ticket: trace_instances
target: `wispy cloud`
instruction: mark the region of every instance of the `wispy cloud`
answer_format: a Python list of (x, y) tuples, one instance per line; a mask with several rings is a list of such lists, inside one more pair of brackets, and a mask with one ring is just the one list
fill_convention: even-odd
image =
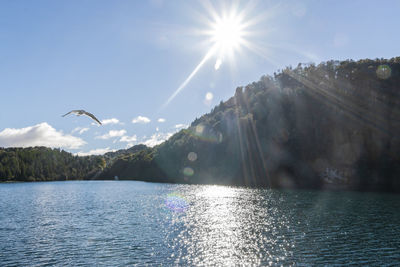
[(78, 132), (80, 135), (87, 131), (89, 131), (89, 128), (77, 127), (70, 132), (73, 133)]
[(163, 118), (159, 118), (157, 121), (161, 123), (164, 123), (166, 120)]
[(122, 124), (120, 125), (124, 124), (121, 122), (116, 118), (109, 118), (111, 119), (107, 119), (101, 120), (101, 122), (103, 125), (114, 124)]
[(132, 120), (132, 123), (140, 123), (145, 124), (150, 122), (151, 120), (148, 118), (144, 116), (138, 116)]
[[(142, 137), (140, 143), (150, 147), (160, 144), (168, 139), (174, 134), (178, 131), (184, 128), (186, 128), (189, 126), (185, 124), (178, 124), (173, 127), (175, 129), (171, 132), (166, 133), (164, 132), (159, 132), (159, 128), (157, 126), (156, 130), (157, 132), (152, 135), (148, 138), (145, 137), (147, 136)], [(124, 138), (123, 136), (121, 139)]]
[(114, 137), (118, 137), (123, 136), (126, 134), (126, 130), (122, 129), (123, 130), (111, 130), (107, 133), (103, 135), (94, 137), (97, 139), (105, 139), (103, 140), (109, 139)]
[(111, 149), (108, 147), (106, 148), (100, 148), (91, 150), (87, 152), (83, 152), (81, 151), (76, 153), (76, 155), (81, 156), (97, 155), (101, 155), (106, 153), (108, 152), (112, 152), (116, 151), (115, 149)]
[(127, 146), (126, 144), (125, 149), (127, 149), (135, 145), (135, 143), (127, 143)]
[(188, 127), (188, 125), (184, 124), (177, 124), (173, 127), (177, 130), (183, 129)]
[(125, 142), (127, 143), (126, 148), (129, 148), (135, 145), (136, 143), (137, 145), (137, 136), (135, 135), (131, 135), (133, 136), (123, 136), (118, 140), (121, 142)]
[(165, 141), (173, 135), (173, 133), (154, 133), (150, 138), (146, 139), (142, 142), (141, 143), (146, 145), (147, 146), (152, 147), (161, 143)]
[(80, 138), (68, 134), (64, 134), (62, 131), (58, 131), (46, 122), (44, 122), (39, 124), (32, 126), (17, 129), (11, 128), (7, 128), (0, 132), (0, 146), (5, 147), (24, 147), (35, 146), (58, 147), (73, 149), (77, 149), (87, 143)]
[(119, 141), (122, 142), (127, 142), (132, 143), (137, 141), (137, 136), (135, 135), (131, 136), (122, 136)]

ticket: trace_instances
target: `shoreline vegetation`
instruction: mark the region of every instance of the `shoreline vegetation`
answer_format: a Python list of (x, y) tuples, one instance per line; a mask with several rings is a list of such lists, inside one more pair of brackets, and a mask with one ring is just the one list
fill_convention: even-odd
[(295, 188), (325, 190), (342, 190), (400, 192), (400, 57), (390, 59), (330, 61), (318, 64), (299, 64), (296, 68), (288, 67), (269, 76), (262, 76), (259, 81), (237, 89), (234, 96), (214, 107), (211, 112), (195, 119), (188, 128), (180, 131), (161, 144), (152, 148), (140, 145), (98, 156), (76, 156), (63, 150), (43, 147), (15, 148), (0, 148), (0, 181), (42, 181), (99, 179), (104, 180), (136, 180), (152, 182), (235, 185), (252, 187)]

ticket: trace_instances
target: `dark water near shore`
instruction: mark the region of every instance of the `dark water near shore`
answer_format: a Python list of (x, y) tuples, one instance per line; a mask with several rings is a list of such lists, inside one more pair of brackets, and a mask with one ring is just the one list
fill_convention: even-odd
[(239, 188), (219, 186), (176, 185), (125, 181), (79, 181), (75, 182), (57, 182), (0, 184), (0, 266), (93, 265), (116, 266), (135, 265), (222, 265), (231, 266), (241, 264), (270, 265), (333, 265), (338, 264), (377, 265), (400, 265), (400, 195), (342, 192), (283, 191)]

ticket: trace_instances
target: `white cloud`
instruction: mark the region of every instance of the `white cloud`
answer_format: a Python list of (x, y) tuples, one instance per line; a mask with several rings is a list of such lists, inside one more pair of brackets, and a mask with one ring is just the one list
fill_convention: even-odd
[(85, 132), (89, 130), (89, 128), (84, 128), (80, 130), (79, 133), (79, 134), (83, 134)]
[(97, 126), (98, 127), (103, 126), (97, 123), (93, 122), (90, 124), (93, 126)]
[(70, 132), (73, 133), (78, 132), (80, 135), (87, 131), (89, 131), (89, 128), (77, 127)]
[(184, 124), (177, 124), (173, 127), (178, 130), (183, 129), (188, 127), (188, 125)]
[(106, 134), (99, 136), (94, 137), (97, 139), (105, 139), (103, 140), (109, 139), (113, 137), (118, 137), (122, 136), (126, 134), (126, 130), (122, 129), (123, 130), (111, 130)]
[(135, 135), (131, 136), (122, 136), (119, 141), (121, 142), (125, 142), (132, 143), (137, 141), (137, 136)]
[(135, 145), (136, 143), (137, 145), (137, 136), (135, 135), (131, 136), (123, 136), (118, 140), (121, 142), (125, 142), (127, 143), (126, 148), (129, 148)]
[(68, 134), (64, 134), (62, 131), (58, 131), (46, 122), (44, 122), (36, 125), (18, 129), (11, 128), (7, 128), (0, 132), (0, 147), (24, 147), (35, 146), (58, 147), (73, 149), (77, 149), (87, 143), (80, 138)]
[(135, 143), (127, 143), (127, 146), (126, 144), (125, 149), (131, 148), (131, 147), (135, 145)]
[(109, 118), (111, 119), (107, 119), (101, 120), (101, 122), (103, 125), (114, 124), (121, 124), (122, 126), (123, 122), (122, 124), (118, 119), (114, 118)]
[(162, 123), (166, 121), (164, 118), (160, 118), (159, 117), (158, 122)]
[(111, 149), (108, 147), (106, 148), (100, 148), (91, 150), (87, 152), (83, 152), (81, 151), (76, 153), (76, 155), (81, 156), (96, 155), (100, 155), (104, 154), (108, 152), (112, 152), (116, 151), (115, 149)]
[(173, 135), (173, 133), (156, 133), (151, 136), (151, 137), (146, 140), (142, 142), (141, 143), (147, 146), (152, 147), (161, 143), (165, 141)]
[(148, 118), (144, 116), (138, 116), (132, 120), (132, 123), (140, 123), (145, 124), (150, 122), (151, 120)]
[(141, 141), (140, 143), (150, 147), (152, 147), (161, 143), (165, 141), (178, 131), (184, 128), (186, 128), (189, 126), (185, 124), (178, 124), (174, 126), (174, 131), (168, 133), (158, 132), (159, 130), (157, 126), (156, 130), (157, 132), (152, 135), (148, 138), (145, 137), (147, 136), (142, 136), (144, 137), (140, 139), (144, 141)]

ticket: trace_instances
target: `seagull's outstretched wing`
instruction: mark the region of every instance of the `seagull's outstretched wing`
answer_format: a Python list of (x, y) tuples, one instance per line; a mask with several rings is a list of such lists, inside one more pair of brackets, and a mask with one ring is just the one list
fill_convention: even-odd
[(73, 113), (77, 115), (77, 116), (84, 115), (88, 116), (89, 117), (94, 120), (101, 125), (103, 124), (94, 116), (94, 115), (90, 113), (85, 111), (86, 110), (73, 110), (69, 112), (62, 116), (63, 117), (67, 116), (68, 114)]
[(88, 112), (84, 111), (83, 114), (88, 116), (94, 120), (101, 125), (103, 124), (92, 114)]
[(76, 113), (79, 111), (77, 110), (73, 110), (61, 116), (64, 117), (71, 113)]

